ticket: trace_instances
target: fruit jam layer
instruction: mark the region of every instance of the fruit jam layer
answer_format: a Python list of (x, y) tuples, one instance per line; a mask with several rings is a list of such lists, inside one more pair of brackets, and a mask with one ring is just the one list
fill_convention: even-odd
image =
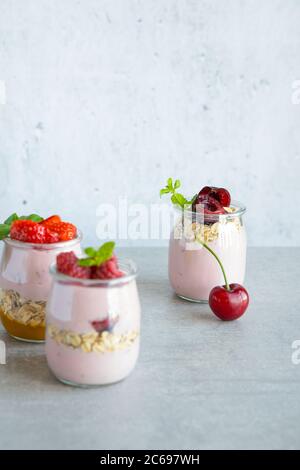
[(46, 301), (35, 301), (22, 298), (19, 293), (13, 290), (7, 290), (1, 289), (0, 294), (0, 312), (3, 325), (9, 333), (14, 336), (26, 339), (43, 340), (45, 336), (45, 315)]
[(9, 334), (13, 337), (30, 341), (44, 341), (45, 337), (45, 326), (27, 326), (16, 321), (12, 320), (5, 314), (0, 307), (0, 315), (1, 321), (4, 327)]
[(72, 331), (61, 329), (52, 324), (47, 327), (47, 331), (50, 337), (57, 343), (75, 349), (79, 349), (87, 353), (91, 352), (104, 353), (127, 349), (131, 347), (140, 334), (136, 331), (131, 331), (124, 334), (116, 334), (106, 331), (100, 333), (94, 332), (80, 333)]

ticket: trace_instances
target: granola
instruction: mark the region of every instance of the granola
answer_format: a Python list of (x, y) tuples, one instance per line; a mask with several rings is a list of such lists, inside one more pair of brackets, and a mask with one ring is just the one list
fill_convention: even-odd
[(79, 333), (68, 330), (60, 329), (56, 326), (50, 323), (47, 327), (48, 333), (51, 338), (58, 343), (74, 349), (80, 349), (84, 352), (88, 353), (93, 352), (97, 352), (101, 353), (110, 352), (127, 349), (132, 345), (137, 338), (139, 334), (137, 331), (131, 331), (124, 334), (116, 334), (105, 331), (101, 333), (93, 332), (83, 333)]
[[(241, 227), (241, 222), (239, 217), (233, 216), (235, 217), (228, 217), (220, 218), (219, 221), (212, 224), (206, 224), (198, 222), (193, 222), (186, 217), (183, 221), (181, 217), (175, 226), (174, 233), (174, 239), (180, 239), (184, 238), (186, 241), (191, 242), (198, 240), (207, 243), (212, 242), (218, 238), (225, 229), (225, 226), (234, 224), (235, 227), (238, 231)], [(228, 214), (232, 214), (237, 210), (233, 207), (224, 207), (224, 208)]]
[(2, 311), (3, 315), (5, 315), (11, 320), (19, 323), (26, 326), (35, 327), (45, 327), (45, 315), (46, 301), (41, 301), (29, 300), (22, 297), (18, 292), (11, 289), (6, 290), (4, 289), (0, 289), (0, 307)]

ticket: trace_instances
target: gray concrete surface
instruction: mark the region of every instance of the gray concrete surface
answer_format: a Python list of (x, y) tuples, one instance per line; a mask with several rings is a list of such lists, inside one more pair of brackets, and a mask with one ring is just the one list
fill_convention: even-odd
[(160, 249), (138, 249), (130, 252), (140, 266), (139, 286), (143, 315), (142, 348), (138, 366), (130, 378), (119, 384), (102, 388), (85, 390), (68, 387), (57, 382), (47, 368), (42, 345), (25, 344), (9, 339), (1, 329), (0, 338), (7, 343), (7, 365), (0, 365), (0, 448), (11, 449), (99, 449), (166, 448), (170, 449), (259, 448), (300, 448), (300, 365), (292, 364), (292, 342), (300, 338), (300, 295), (299, 282), (300, 248), (270, 249), (249, 249), (247, 284), (251, 297), (251, 305), (245, 317), (235, 322), (225, 324), (214, 317), (207, 306), (188, 303), (177, 299), (170, 290), (167, 278), (167, 251)]

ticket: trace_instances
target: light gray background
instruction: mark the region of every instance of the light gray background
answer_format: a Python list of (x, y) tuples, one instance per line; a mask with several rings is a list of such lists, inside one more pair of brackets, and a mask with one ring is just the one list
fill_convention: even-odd
[(134, 202), (158, 202), (158, 190), (168, 176), (180, 177), (188, 194), (192, 194), (206, 183), (228, 187), (234, 196), (249, 207), (247, 218), (250, 245), (299, 245), (300, 221), (297, 217), (300, 194), (299, 176), (300, 164), (300, 105), (293, 104), (293, 87), (300, 78), (300, 1), (296, 0), (62, 0), (0, 0), (0, 79), (6, 83), (6, 105), (0, 105), (0, 164), (1, 168), (0, 205), (1, 219), (12, 211), (49, 213), (58, 212), (79, 224), (89, 239), (95, 236), (97, 206), (102, 202), (111, 202), (124, 195)]

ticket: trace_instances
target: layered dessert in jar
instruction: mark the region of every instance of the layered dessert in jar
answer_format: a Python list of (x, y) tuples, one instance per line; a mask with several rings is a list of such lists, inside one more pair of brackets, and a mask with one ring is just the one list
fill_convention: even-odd
[(227, 189), (206, 186), (190, 199), (177, 192), (180, 183), (177, 179), (174, 184), (171, 178), (161, 194), (171, 193), (171, 198), (176, 210), (175, 226), (170, 235), (169, 250), (169, 279), (172, 287), (177, 295), (187, 300), (199, 302), (207, 302), (212, 288), (223, 283), (223, 275), (219, 265), (216, 261), (215, 255), (219, 258), (227, 274), (228, 282), (242, 284), (244, 280), (246, 264), (246, 233), (243, 220), (243, 215), (246, 209), (242, 204), (231, 200), (231, 195)]
[(73, 251), (58, 255), (56, 264), (50, 269), (54, 280), (47, 306), (46, 353), (48, 364), (55, 376), (64, 383), (77, 386), (92, 386), (109, 384), (120, 381), (129, 375), (134, 368), (139, 355), (140, 329), (140, 305), (136, 282), (137, 271), (133, 262), (129, 260), (118, 261), (114, 253), (114, 242), (107, 242), (98, 249), (90, 248), (85, 249), (86, 258), (78, 258)]
[(45, 219), (35, 214), (19, 217), (13, 213), (0, 227), (0, 237), (4, 243), (0, 265), (0, 316), (3, 326), (10, 335), (17, 339), (33, 342), (45, 341), (45, 310), (52, 280), (48, 269), (59, 253), (73, 249), (78, 255), (82, 252), (80, 246), (81, 234), (73, 224), (62, 221), (58, 214)]

